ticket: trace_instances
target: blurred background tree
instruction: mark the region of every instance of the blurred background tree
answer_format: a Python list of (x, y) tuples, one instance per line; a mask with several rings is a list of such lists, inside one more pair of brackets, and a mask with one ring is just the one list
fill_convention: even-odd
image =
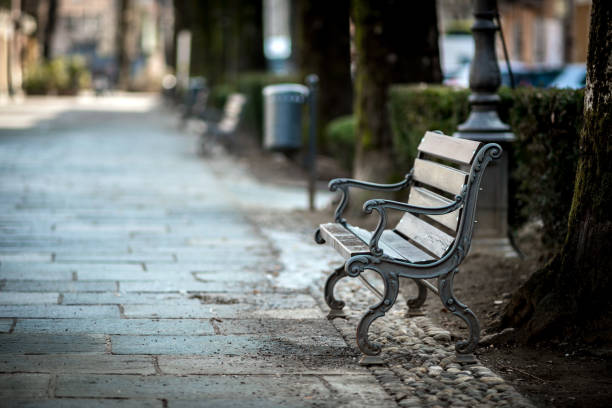
[(224, 80), (235, 80), (239, 72), (265, 70), (265, 61), (263, 53), (263, 39), (262, 26), (263, 22), (261, 1), (236, 0), (174, 0), (175, 38), (178, 32), (185, 29), (190, 30), (192, 34), (192, 52), (190, 72), (192, 76), (204, 76), (211, 84), (220, 83)]
[(409, 2), (398, 0), (381, 0), (374, 2), (366, 0), (352, 0), (351, 16), (354, 24), (355, 59), (356, 69), (354, 83), (354, 109), (356, 117), (356, 153), (354, 169), (354, 176), (360, 179), (376, 181), (385, 181), (393, 172), (392, 136), (387, 113), (388, 87), (393, 83), (440, 83), (442, 79), (439, 56), (436, 5), (435, 1), (417, 2)]
[(351, 61), (350, 50), (350, 0), (336, 0), (332, 2), (321, 0), (299, 0), (294, 2), (295, 10), (296, 31), (295, 36), (296, 62), (300, 72), (304, 76), (310, 73), (315, 73), (319, 76), (320, 84), (319, 123), (323, 126), (333, 119), (348, 114), (352, 112), (352, 84), (350, 68)]

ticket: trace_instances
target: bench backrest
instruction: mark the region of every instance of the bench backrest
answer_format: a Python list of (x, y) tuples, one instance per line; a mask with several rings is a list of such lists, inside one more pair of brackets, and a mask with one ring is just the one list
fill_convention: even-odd
[[(425, 207), (441, 207), (450, 204), (461, 191), (468, 180), (469, 172), (472, 162), (481, 145), (479, 142), (451, 137), (433, 132), (426, 132), (418, 147), (418, 153), (413, 170), (413, 184), (410, 189), (408, 203), (413, 205)], [(394, 229), (437, 258), (442, 257), (454, 241), (460, 221), (461, 209), (443, 215), (417, 216), (406, 212)]]
[(233, 93), (229, 95), (224, 107), (224, 111), (223, 116), (218, 125), (218, 127), (222, 132), (230, 133), (234, 131), (238, 125), (243, 109), (244, 105), (246, 102), (246, 97), (242, 94), (237, 93)]

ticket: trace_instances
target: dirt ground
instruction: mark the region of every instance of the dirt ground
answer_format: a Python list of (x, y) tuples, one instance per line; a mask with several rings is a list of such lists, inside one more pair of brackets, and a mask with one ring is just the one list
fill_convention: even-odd
[[(547, 342), (527, 345), (501, 344), (479, 347), (477, 354), (483, 364), (494, 370), (540, 407), (612, 407), (612, 346), (596, 346), (559, 342)], [(476, 254), (468, 256), (455, 279), (455, 292), (475, 313), (480, 319), (483, 335), (490, 333), (493, 325), (513, 292), (548, 259), (540, 244), (537, 225), (530, 225), (517, 233), (516, 242), (523, 257), (503, 258)], [(297, 156), (290, 159), (279, 153), (270, 153), (251, 148), (250, 142), (242, 142), (236, 157), (251, 169), (253, 175), (265, 182), (289, 185), (305, 185), (306, 173), (300, 166), (302, 158)], [(457, 337), (465, 337), (465, 327), (462, 321), (447, 312), (439, 301), (430, 294), (425, 307), (427, 314)], [(318, 157), (319, 184), (325, 185), (330, 178), (349, 176), (333, 160), (323, 157)], [(332, 207), (314, 212), (298, 211), (294, 214), (296, 222), (311, 224), (314, 230), (318, 224), (331, 221), (333, 212)], [(351, 222), (372, 229), (376, 226), (377, 216), (362, 217), (353, 209)], [(402, 286), (410, 290), (415, 286), (407, 282)], [(390, 218), (389, 225), (395, 221)]]

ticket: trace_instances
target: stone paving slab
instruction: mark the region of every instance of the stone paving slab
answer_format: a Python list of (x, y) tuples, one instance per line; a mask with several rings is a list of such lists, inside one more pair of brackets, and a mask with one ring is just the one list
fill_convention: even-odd
[(118, 290), (118, 285), (116, 282), (108, 281), (47, 281), (17, 280), (7, 280), (2, 287), (2, 290), (13, 292), (114, 292)]
[(136, 400), (106, 399), (86, 399), (64, 398), (56, 398), (58, 399), (34, 400), (16, 400), (6, 401), (6, 408), (96, 408), (164, 408), (164, 403), (160, 400), (146, 400), (140, 399)]
[[(131, 356), (103, 354), (84, 354), (48, 354), (34, 355), (4, 354), (0, 355), (0, 373), (58, 373), (109, 374), (129, 374), (152, 375), (157, 374), (153, 357), (149, 356), (129, 355)], [(76, 349), (70, 353), (77, 353)]]
[(110, 317), (120, 318), (119, 307), (108, 305), (73, 305), (50, 305), (0, 305), (0, 317), (27, 318), (112, 318)]
[(84, 263), (82, 262), (95, 263), (97, 262), (106, 264), (111, 263), (128, 263), (137, 264), (150, 262), (155, 263), (172, 263), (176, 262), (176, 258), (171, 254), (147, 253), (149, 254), (119, 253), (115, 252), (111, 253), (84, 253), (68, 253), (64, 254), (60, 253), (55, 255), (55, 261), (65, 263)]
[(63, 294), (62, 304), (66, 305), (105, 304), (150, 304), (197, 304), (197, 300), (188, 298), (186, 294), (174, 293), (145, 293), (105, 292), (99, 292), (95, 293), (85, 292), (76, 292)]
[[(86, 272), (90, 273), (99, 272), (110, 272), (117, 273), (121, 272), (127, 274), (134, 272), (143, 272), (142, 265), (136, 264), (115, 264), (93, 263), (85, 263), (81, 264), (75, 263), (59, 263), (55, 262), (37, 263), (3, 262), (0, 266), (0, 277), (4, 273), (11, 273), (16, 274), (26, 272), (44, 276), (48, 274), (54, 276), (53, 280), (58, 279), (55, 274), (62, 276), (68, 274), (67, 280), (72, 279), (72, 272)], [(19, 278), (27, 280), (29, 278)], [(35, 278), (39, 280), (44, 278)]]
[(73, 275), (71, 271), (40, 271), (24, 269), (10, 271), (0, 267), (0, 279), (13, 280), (53, 280), (51, 281), (60, 280), (71, 280)]
[(192, 319), (22, 319), (18, 319), (14, 329), (14, 333), (37, 333), (60, 334), (106, 334), (129, 335), (211, 335), (215, 333), (210, 320)]
[(309, 319), (292, 319), (290, 322), (285, 319), (267, 319), (262, 318), (256, 319), (223, 319), (214, 322), (221, 334), (252, 334), (263, 333), (289, 336), (294, 335), (298, 336), (308, 332), (321, 333), (325, 333), (329, 336), (339, 336), (333, 325), (326, 319), (318, 317)]
[(47, 397), (49, 385), (50, 376), (46, 374), (21, 374), (0, 374), (0, 398), (4, 401), (9, 401), (11, 399), (24, 397), (24, 391), (27, 390), (27, 397), (32, 398), (42, 398)]
[(43, 293), (29, 292), (0, 292), (0, 304), (5, 305), (16, 305), (39, 304), (57, 304), (59, 299), (59, 293), (47, 292)]
[(153, 272), (141, 270), (137, 272), (132, 271), (128, 272), (108, 270), (109, 271), (95, 271), (83, 269), (76, 272), (77, 279), (81, 281), (123, 281), (121, 282), (134, 281), (163, 280), (172, 277), (189, 282), (195, 281), (194, 276), (188, 272), (177, 272), (173, 273), (161, 272)]
[[(286, 402), (290, 404), (293, 400), (305, 406), (318, 399), (324, 400), (332, 397), (332, 393), (319, 378), (311, 376), (292, 376), (288, 378), (278, 378), (274, 376), (259, 376), (244, 378), (229, 376), (187, 376), (183, 377), (169, 376), (155, 376), (71, 375), (62, 375), (57, 377), (56, 395), (62, 397), (98, 397), (151, 398), (159, 395), (160, 390), (166, 399), (199, 400), (220, 400), (235, 401), (236, 406), (241, 406), (241, 401), (260, 400), (271, 400), (277, 403)], [(284, 386), (288, 380), (293, 386), (289, 389)]]
[(104, 353), (106, 350), (106, 339), (104, 335), (95, 334), (77, 335), (66, 335), (28, 334), (14, 333), (12, 334), (0, 334), (0, 354), (41, 354), (64, 353)]
[(161, 309), (158, 304), (141, 305), (139, 304), (128, 304), (123, 307), (125, 316), (129, 318), (224, 318), (233, 317), (239, 314), (246, 314), (252, 308), (250, 305), (242, 304), (233, 304), (227, 305), (221, 304), (214, 304), (204, 305), (199, 303), (193, 304), (179, 304), (165, 303)]
[[(252, 355), (230, 356), (220, 359), (214, 356), (191, 355), (187, 356), (174, 356), (162, 355), (157, 357), (160, 370), (164, 374), (187, 375), (281, 375), (289, 374), (308, 375), (368, 375), (368, 370), (354, 362), (348, 364), (344, 357), (323, 358), (319, 356), (306, 356), (290, 355), (282, 356), (272, 359), (267, 359)], [(316, 363), (311, 364), (315, 359)]]
[(0, 319), (0, 333), (8, 333), (11, 329), (13, 327), (14, 319)]
[(168, 355), (215, 355), (219, 356), (230, 355), (239, 355), (249, 353), (255, 353), (262, 348), (262, 343), (264, 339), (252, 336), (174, 336), (170, 335), (166, 336), (150, 336), (119, 335), (115, 336), (111, 336), (112, 350), (112, 354), (144, 354), (159, 355), (163, 354)]
[(53, 254), (50, 252), (29, 252), (31, 253), (23, 252), (17, 253), (0, 253), (0, 263), (9, 262), (50, 262), (53, 258)]
[(121, 291), (130, 292), (151, 292), (155, 293), (170, 292), (235, 292), (242, 293), (255, 290), (260, 291), (266, 290), (259, 281), (257, 284), (250, 283), (229, 281), (221, 282), (203, 282), (199, 281), (193, 282), (185, 282), (177, 280), (157, 280), (155, 281), (125, 281), (120, 284)]

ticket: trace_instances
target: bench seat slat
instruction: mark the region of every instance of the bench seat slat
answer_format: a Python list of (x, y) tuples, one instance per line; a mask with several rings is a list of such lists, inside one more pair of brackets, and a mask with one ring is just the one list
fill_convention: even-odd
[(454, 241), (454, 237), (451, 236), (440, 230), (432, 225), (409, 213), (405, 213), (396, 228), (397, 231), (414, 241), (438, 257), (442, 256)]
[(436, 157), (449, 160), (463, 164), (471, 164), (480, 144), (479, 142), (464, 139), (454, 138), (428, 131), (425, 134), (418, 147), (419, 151)]
[[(408, 204), (425, 207), (439, 207), (446, 206), (452, 203), (452, 201), (446, 198), (421, 187), (413, 187), (410, 192)], [(459, 209), (450, 213), (439, 215), (427, 215), (427, 216), (452, 230), (456, 230), (458, 223)]]
[[(368, 245), (362, 241), (369, 242), (373, 233), (358, 227), (351, 226), (349, 231), (339, 224), (333, 223), (320, 225), (321, 236), (328, 242), (345, 258), (356, 255), (365, 253), (369, 253)], [(406, 260), (412, 262), (421, 262), (434, 260), (434, 258), (414, 245), (398, 234), (391, 230), (385, 230), (382, 235), (379, 241), (379, 246), (385, 254), (392, 257)], [(361, 240), (354, 236), (357, 235)]]
[(341, 225), (336, 223), (328, 223), (320, 225), (320, 229), (321, 237), (326, 241), (344, 257), (345, 259), (358, 254), (367, 254), (370, 252), (368, 246), (357, 237)]
[(417, 158), (415, 161), (413, 177), (417, 181), (423, 183), (454, 195), (459, 194), (467, 179), (468, 173), (457, 169), (434, 162)]

